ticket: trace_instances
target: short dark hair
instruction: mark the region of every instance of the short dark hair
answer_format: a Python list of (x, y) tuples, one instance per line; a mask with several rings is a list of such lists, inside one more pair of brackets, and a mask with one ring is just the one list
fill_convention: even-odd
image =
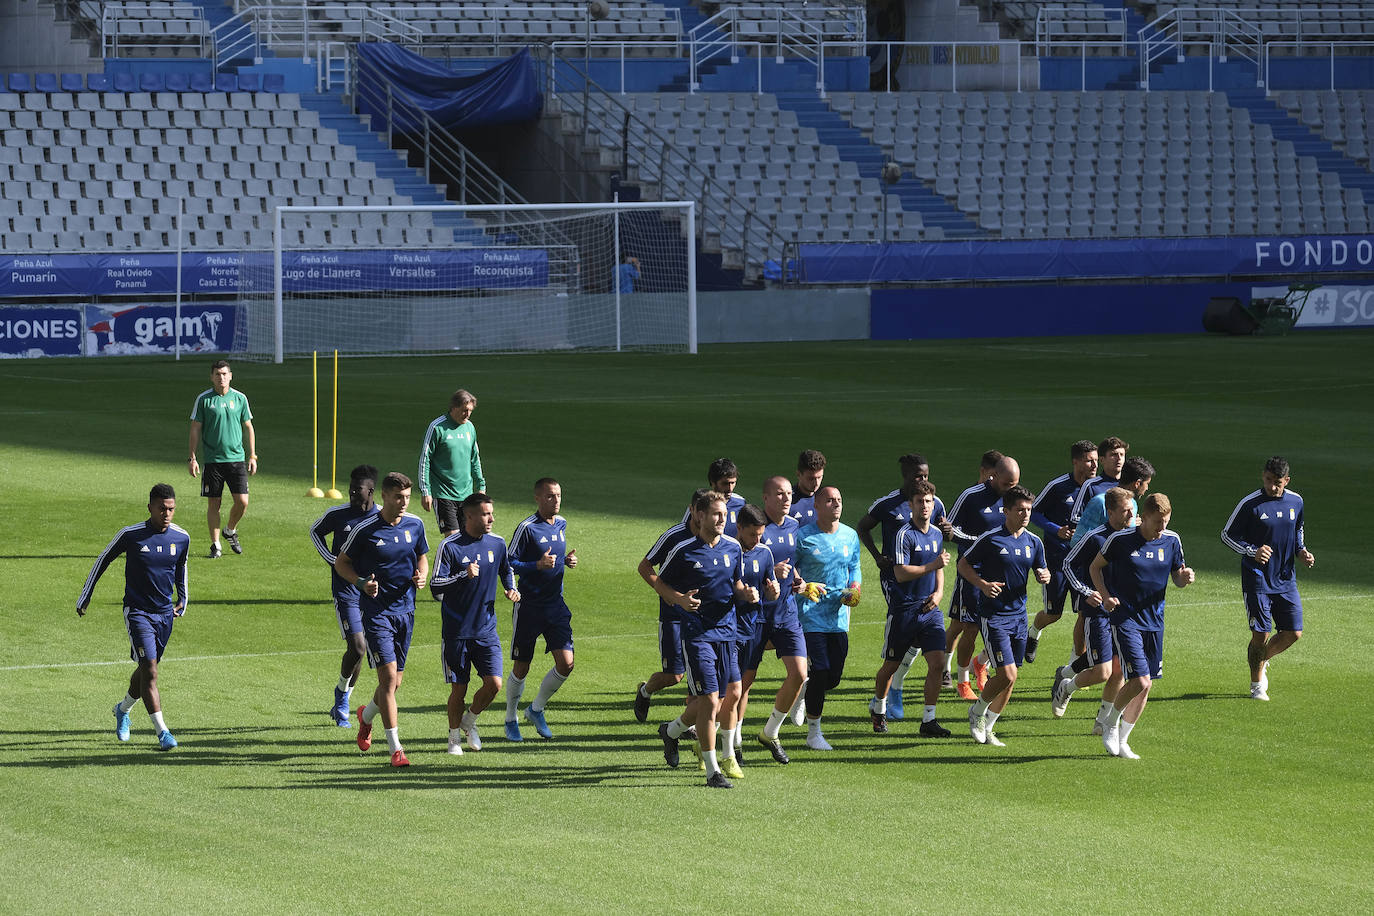
[(1003, 495), (1002, 500), (1004, 505), (1013, 502), (1021, 502), (1021, 501), (1034, 503), (1035, 495), (1032, 491), (1021, 485), (1017, 484), (1009, 488)]
[(542, 477), (535, 481), (533, 489), (537, 492), (549, 486), (561, 486), (558, 480), (552, 477)]
[(372, 480), (375, 482), (379, 473), (377, 467), (367, 464), (361, 464), (353, 468), (350, 474), (350, 480)]
[(899, 467), (904, 471), (923, 466), (929, 467), (929, 462), (921, 455), (917, 453), (909, 453), (899, 457)]
[(492, 503), (492, 499), (483, 492), (477, 491), (472, 493), (462, 501), (461, 506), (465, 513), (467, 509), (480, 506), (480, 505)]
[(767, 518), (761, 509), (751, 504), (747, 504), (738, 511), (736, 518), (737, 527), (764, 527), (767, 523)]
[(1084, 439), (1073, 443), (1070, 448), (1070, 455), (1072, 460), (1077, 460), (1083, 457), (1090, 452), (1098, 452), (1098, 446), (1091, 441)]
[(1105, 492), (1104, 499), (1104, 503), (1107, 509), (1119, 508), (1129, 503), (1133, 498), (1132, 492), (1119, 486), (1115, 486)]
[(797, 461), (797, 471), (814, 470), (823, 470), (826, 466), (826, 459), (823, 453), (814, 449), (807, 449), (800, 452)]
[(1264, 470), (1279, 478), (1285, 478), (1290, 476), (1290, 465), (1286, 458), (1276, 455), (1268, 459), (1265, 464)]
[(934, 484), (928, 480), (923, 479), (915, 482), (913, 486), (912, 498), (928, 495), (936, 496), (936, 488)]
[(1003, 459), (1004, 455), (999, 450), (991, 449), (983, 453), (980, 462), (980, 467), (987, 469), (992, 469)]
[(1152, 464), (1145, 458), (1137, 455), (1128, 457), (1124, 463), (1119, 483), (1123, 486), (1138, 481), (1152, 479), (1156, 473)]
[(473, 394), (465, 389), (458, 389), (451, 395), (450, 402), (450, 409), (457, 407), (465, 403), (470, 403), (475, 407), (477, 400)]
[(1106, 452), (1118, 449), (1129, 451), (1130, 446), (1126, 441), (1115, 436), (1108, 436), (1100, 442), (1097, 448), (1099, 452)]
[(721, 479), (733, 477), (738, 478), (738, 470), (736, 464), (729, 458), (722, 457), (713, 461), (708, 468), (707, 477), (712, 484)]
[(714, 502), (727, 502), (727, 497), (723, 494), (711, 489), (703, 491), (699, 490), (694, 498), (692, 507), (694, 511), (704, 511), (710, 507)]
[(383, 491), (396, 491), (413, 488), (413, 484), (410, 478), (401, 472), (389, 472), (382, 481), (382, 487)]
[(213, 362), (211, 366), (212, 372), (222, 368), (229, 368), (230, 366), (229, 361), (222, 359), (220, 359)]
[(163, 501), (167, 499), (175, 499), (175, 493), (174, 488), (171, 484), (163, 483), (157, 483), (150, 489), (149, 498), (149, 503), (151, 504)]

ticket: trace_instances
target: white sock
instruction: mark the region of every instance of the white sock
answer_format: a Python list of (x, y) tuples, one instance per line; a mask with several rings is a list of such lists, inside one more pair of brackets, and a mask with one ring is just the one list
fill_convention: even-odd
[(973, 714), (975, 717), (986, 715), (989, 710), (989, 704), (980, 697), (974, 704), (973, 709)]
[(986, 649), (983, 649), (976, 657), (976, 662), (984, 666), (989, 663), (990, 659)]
[(1056, 674), (1062, 679), (1067, 679), (1076, 676), (1076, 672), (1072, 669), (1071, 665), (1065, 665), (1058, 668)]
[(809, 683), (809, 678), (803, 679), (803, 681), (797, 697), (791, 708), (790, 713), (795, 714), (798, 709), (804, 704), (807, 684)]
[(742, 736), (742, 725), (738, 724), (731, 730), (732, 742), (732, 749), (739, 749), (743, 747)]
[(537, 711), (542, 711), (551, 697), (564, 683), (570, 675), (562, 675), (555, 669), (550, 669), (543, 678), (536, 696), (530, 706)]
[(812, 718), (807, 716), (806, 721), (808, 729), (810, 734), (821, 734), (821, 717)]
[(449, 728), (449, 740), (450, 744), (461, 744), (463, 740), (463, 734), (461, 728)]
[(512, 675), (508, 679), (506, 683), (506, 710), (505, 721), (516, 721), (518, 705), (522, 695), (526, 679)]
[(718, 731), (720, 750), (721, 754), (728, 756), (733, 755), (733, 729), (726, 729), (722, 727), (718, 727)]
[(1118, 708), (1113, 705), (1109, 705), (1107, 712), (1107, 724), (1119, 727), (1123, 721), (1124, 710)]
[(647, 698), (651, 698), (651, 693), (646, 690), (647, 681), (638, 688), (638, 692), (640, 696)]
[(167, 731), (162, 712), (160, 711), (150, 713), (150, 717), (152, 721), (155, 730), (155, 734), (159, 735), (163, 732)]
[(666, 731), (670, 738), (678, 738), (686, 731), (689, 726), (679, 717), (668, 724)]
[(781, 726), (788, 714), (775, 709), (771, 710), (769, 718), (762, 731), (764, 736), (771, 739), (777, 739)]
[(1252, 681), (1251, 686), (1252, 690), (1260, 687), (1261, 682), (1257, 681)]
[(360, 716), (361, 720), (366, 724), (371, 724), (374, 719), (377, 715), (379, 711), (379, 707), (374, 699), (368, 702), (364, 708)]
[(958, 682), (962, 683), (966, 683), (970, 681), (970, 666), (958, 665)]
[(1075, 674), (1073, 677), (1061, 682), (1061, 683), (1065, 685), (1063, 689), (1070, 695), (1082, 686), (1077, 680), (1081, 674)]
[(720, 771), (716, 751), (713, 749), (705, 751), (703, 755), (705, 763), (708, 778)]
[(1000, 716), (1001, 714), (988, 709), (985, 715), (986, 721), (986, 726), (990, 731)]
[(223, 534), (226, 536), (232, 536), (236, 534), (236, 529), (231, 529), (225, 528), (227, 529), (223, 529)]
[(1125, 743), (1135, 725), (1135, 723), (1129, 723), (1122, 718), (1119, 727), (1119, 734), (1121, 742)]
[(346, 695), (350, 694), (352, 689), (351, 679), (351, 675), (341, 675), (336, 687), (337, 690)]
[(920, 649), (913, 647), (907, 651), (902, 661), (894, 673), (890, 690), (895, 689), (900, 693), (905, 678), (909, 670), (920, 654)]
[(1038, 639), (1042, 631), (1042, 630), (1031, 624), (1028, 628), (1028, 635), (1030, 639)]
[(871, 702), (871, 711), (882, 716), (886, 714), (886, 693), (882, 696), (875, 696)]
[(922, 721), (927, 722), (934, 721), (936, 716), (935, 715), (936, 707), (933, 705), (928, 705), (923, 707), (923, 714)]
[(123, 700), (118, 704), (121, 711), (127, 714), (138, 702), (138, 700), (130, 695), (126, 694)]
[(394, 753), (402, 748), (398, 736), (398, 727), (384, 729), (389, 752)]
[(470, 707), (463, 713), (460, 722), (461, 728), (466, 732), (471, 730), (475, 726), (477, 716)]

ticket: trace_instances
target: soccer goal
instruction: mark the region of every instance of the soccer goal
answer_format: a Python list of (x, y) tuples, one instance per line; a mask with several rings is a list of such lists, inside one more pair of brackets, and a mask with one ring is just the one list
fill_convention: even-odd
[(693, 202), (629, 202), (598, 204), (391, 206), (284, 206), (276, 209), (271, 256), (246, 257), (240, 271), (237, 319), (247, 358), (276, 361), (335, 349), (352, 356), (567, 350), (696, 352), (695, 211)]

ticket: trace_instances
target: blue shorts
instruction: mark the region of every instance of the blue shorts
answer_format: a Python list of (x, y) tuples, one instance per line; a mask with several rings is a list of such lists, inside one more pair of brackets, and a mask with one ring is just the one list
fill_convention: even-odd
[(1013, 617), (980, 618), (979, 625), (984, 645), (990, 656), (994, 666), (1000, 668), (1010, 665), (1021, 666), (1023, 662), (1028, 634), (1028, 625), (1024, 614)]
[(413, 615), (398, 616), (381, 614), (363, 620), (363, 630), (367, 641), (369, 666), (374, 669), (386, 664), (395, 663), (399, 672), (404, 670), (408, 651), (412, 639), (414, 624)]
[(764, 625), (762, 616), (758, 615), (752, 623), (737, 620), (737, 631), (738, 635), (735, 641), (738, 664), (741, 672), (757, 669), (758, 662), (754, 662), (753, 668), (749, 664), (755, 654), (762, 658), (765, 641), (763, 634)]
[(691, 691), (694, 695), (713, 694), (721, 695), (728, 684), (740, 681), (737, 643), (733, 640), (717, 641), (702, 639), (686, 639), (683, 644)]
[(529, 661), (533, 659), (538, 637), (543, 636), (545, 643), (545, 654), (557, 650), (573, 651), (573, 638), (571, 626), (571, 612), (563, 600), (559, 599), (556, 604), (532, 605), (526, 602), (516, 602), (512, 609), (513, 629), (511, 659), (515, 661)]
[(821, 671), (831, 671), (833, 679), (838, 680), (842, 675), (848, 651), (848, 634), (841, 632), (807, 632), (805, 636), (809, 668), (813, 673)]
[(686, 666), (682, 633), (682, 624), (680, 620), (666, 620), (661, 617), (659, 623), (659, 642), (662, 671), (667, 674), (680, 675), (685, 674)]
[(916, 610), (902, 611), (887, 617), (885, 624), (882, 657), (887, 660), (901, 660), (912, 646), (918, 647), (923, 653), (944, 652), (946, 647), (946, 633), (939, 607), (923, 613)]
[(137, 662), (149, 659), (160, 661), (171, 634), (175, 617), (171, 612), (161, 612), (151, 613), (131, 608), (124, 607), (124, 616), (131, 647), (131, 658)]
[(1086, 645), (1086, 651), (1090, 665), (1097, 665), (1109, 662), (1113, 659), (1113, 652), (1110, 622), (1108, 617), (1095, 615), (1085, 615), (1083, 619), (1084, 623), (1084, 637)]
[(1127, 679), (1147, 676), (1154, 680), (1162, 677), (1163, 631), (1143, 630), (1118, 626), (1112, 626), (1113, 650), (1120, 660), (1124, 675)]
[(1271, 629), (1293, 632), (1301, 631), (1303, 627), (1301, 598), (1294, 587), (1280, 593), (1260, 593), (1245, 591), (1244, 596), (1251, 631), (1259, 633), (1268, 633)]
[(494, 631), (486, 635), (474, 638), (463, 638), (444, 636), (442, 640), (442, 663), (444, 678), (447, 683), (460, 683), (465, 684), (469, 682), (471, 669), (475, 668), (479, 677), (498, 676), (502, 674), (501, 646), (498, 633)]
[(351, 640), (354, 635), (364, 633), (360, 608), (358, 590), (355, 588), (343, 593), (334, 593), (333, 598), (333, 605), (339, 625), (342, 638), (347, 642)]
[(771, 643), (777, 658), (806, 657), (808, 653), (805, 637), (802, 631), (799, 618), (793, 613), (777, 618), (771, 622), (764, 620), (757, 640), (751, 640), (751, 651), (747, 660), (741, 659), (741, 670), (756, 671), (761, 663), (767, 646)]
[(965, 623), (978, 623), (978, 617), (977, 613), (980, 594), (974, 585), (961, 577), (956, 576), (956, 582), (953, 592), (949, 614), (949, 619)]
[(1044, 612), (1052, 616), (1059, 616), (1063, 613), (1067, 598), (1071, 591), (1068, 583), (1068, 579), (1062, 568), (1062, 563), (1051, 562), (1049, 566), (1051, 573), (1050, 582), (1043, 586), (1044, 602)]

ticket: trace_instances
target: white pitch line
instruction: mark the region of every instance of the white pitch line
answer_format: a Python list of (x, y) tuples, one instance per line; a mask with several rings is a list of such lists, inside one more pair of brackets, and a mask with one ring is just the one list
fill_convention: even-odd
[[(241, 653), (179, 657), (173, 656), (167, 660), (178, 662), (221, 661), (254, 658), (273, 658), (321, 654), (334, 655), (341, 651), (336, 648), (257, 653)], [(90, 661), (9, 666), (0, 666), (0, 672), (9, 672), (33, 670), (111, 666), (124, 666), (132, 663), (129, 659), (116, 661)], [(646, 639), (655, 636), (654, 630), (635, 633), (609, 634), (596, 634), (576, 637), (575, 641), (582, 642), (625, 639)], [(1167, 606), (1175, 608), (1189, 608), (1231, 606), (1243, 606), (1243, 601), (1238, 598), (1234, 600), (1201, 602), (1174, 603)], [(1374, 599), (1374, 593), (1303, 598), (1305, 603), (1321, 601), (1342, 601)], [(885, 623), (885, 619), (854, 621), (851, 626), (875, 626)], [(411, 651), (440, 648), (440, 644), (411, 645)]]

